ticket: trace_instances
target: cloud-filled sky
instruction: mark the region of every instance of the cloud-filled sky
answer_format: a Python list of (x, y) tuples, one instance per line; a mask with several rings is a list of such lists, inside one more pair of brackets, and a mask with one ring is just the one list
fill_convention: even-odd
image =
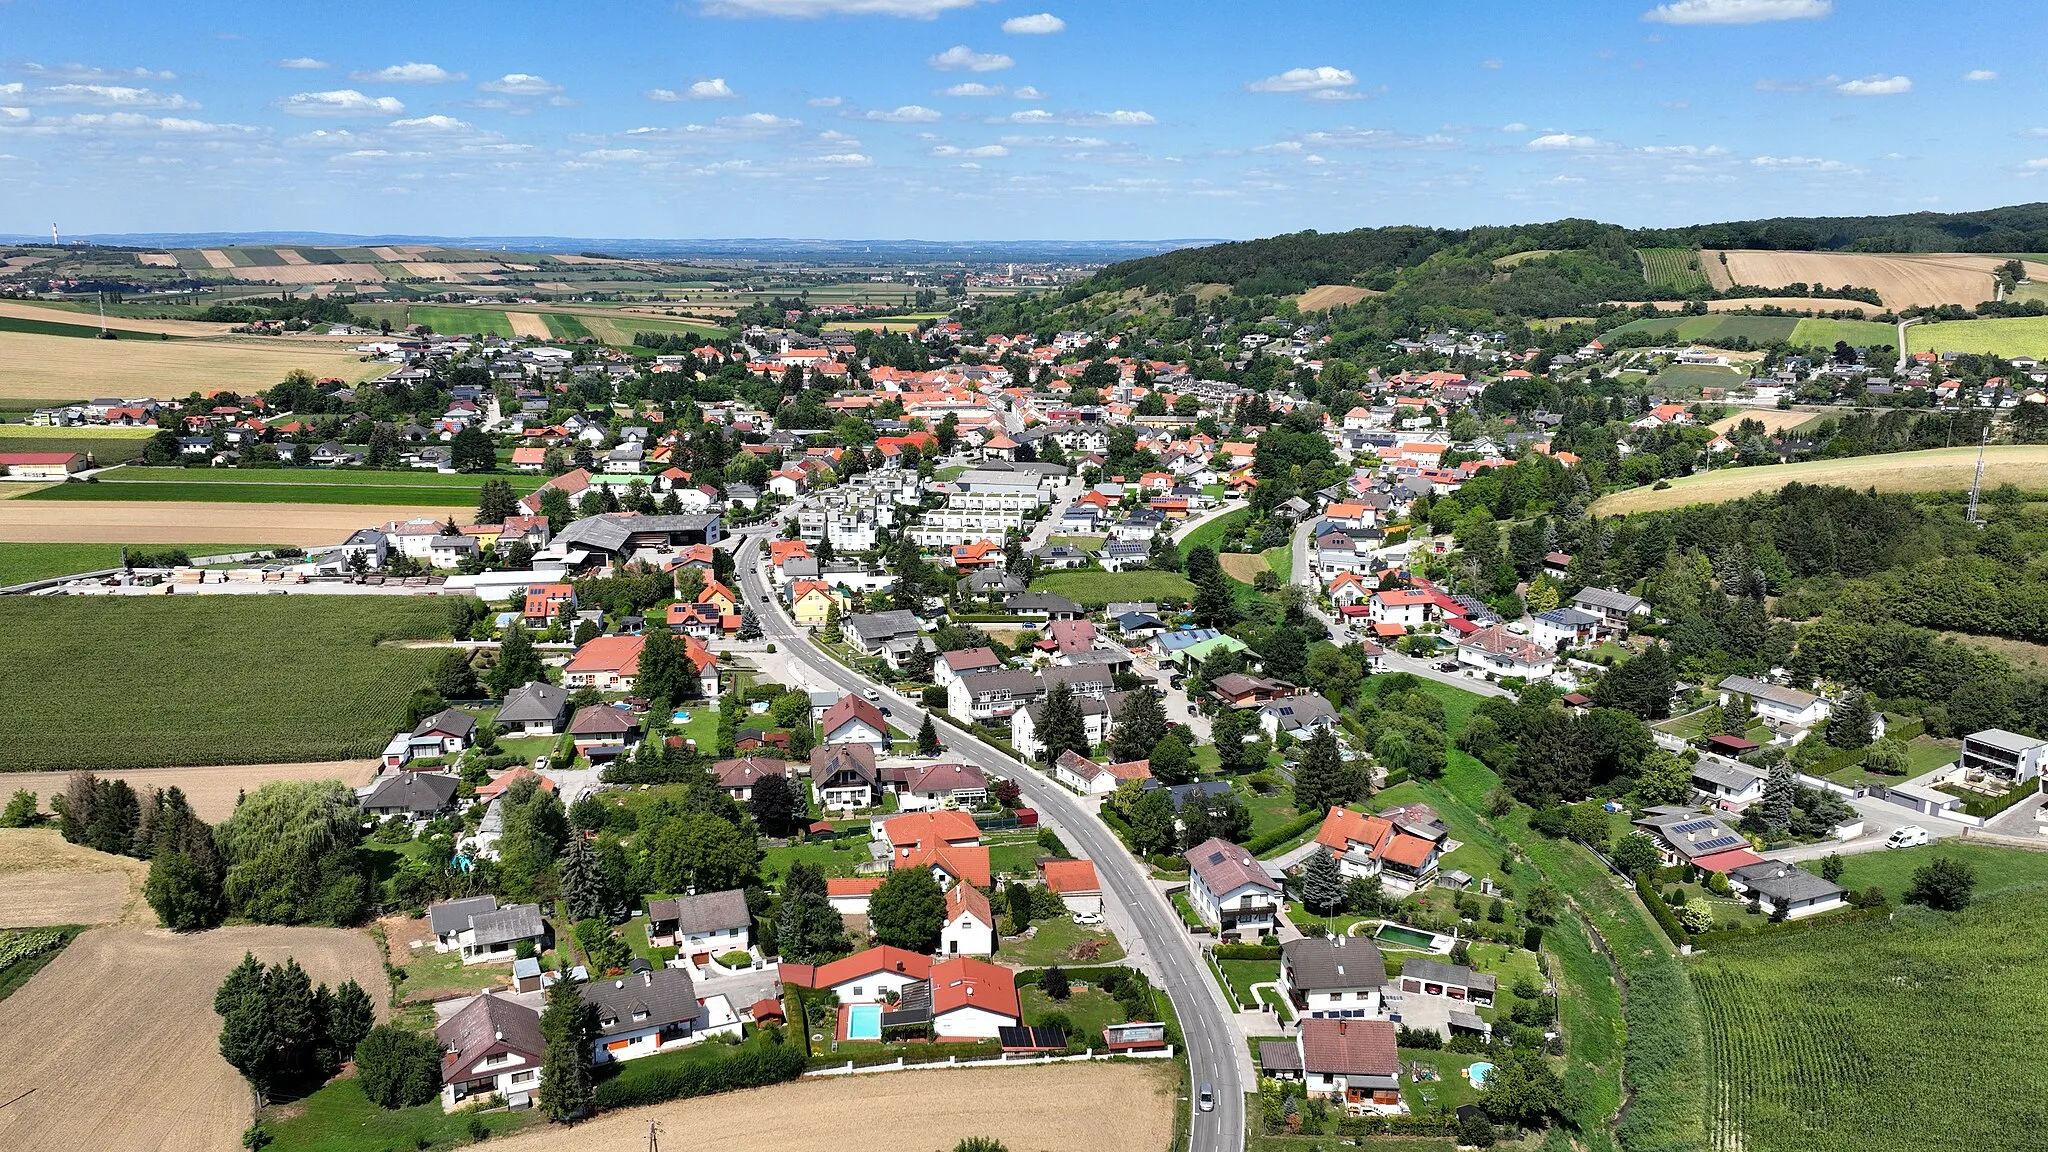
[(0, 0), (0, 232), (260, 231), (624, 237), (1127, 238), (1234, 237), (1403, 223), (1459, 226), (1583, 216), (1642, 226), (1791, 214), (1835, 215), (1965, 209), (2048, 198), (2048, 102), (2030, 50), (2048, 31), (2048, 8), (2028, 0), (1972, 0), (1967, 19), (1925, 0), (1477, 0), (1454, 6), (1387, 0), (627, 0), (607, 4), (359, 1), (346, 11), (227, 1)]

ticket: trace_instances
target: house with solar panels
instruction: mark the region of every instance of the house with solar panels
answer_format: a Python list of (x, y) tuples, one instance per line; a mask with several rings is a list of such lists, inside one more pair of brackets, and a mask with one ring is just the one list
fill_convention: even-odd
[(1710, 813), (1697, 808), (1677, 806), (1653, 806), (1633, 823), (1658, 843), (1663, 852), (1663, 865), (1690, 865), (1703, 871), (1725, 873), (1761, 862), (1761, 858), (1751, 851), (1749, 841)]

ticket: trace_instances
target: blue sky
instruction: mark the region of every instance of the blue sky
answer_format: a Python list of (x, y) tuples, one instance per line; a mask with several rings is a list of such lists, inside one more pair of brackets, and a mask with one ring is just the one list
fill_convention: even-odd
[(1463, 0), (665, 0), (299, 4), (0, 0), (0, 233), (257, 230), (663, 237), (793, 236), (956, 239), (1234, 237), (1403, 223), (1459, 226), (1583, 216), (1642, 226), (1773, 215), (1958, 210), (2048, 198), (2048, 107), (2035, 50), (2048, 30), (2048, 5), (2011, 0), (1939, 5), (1901, 0)]

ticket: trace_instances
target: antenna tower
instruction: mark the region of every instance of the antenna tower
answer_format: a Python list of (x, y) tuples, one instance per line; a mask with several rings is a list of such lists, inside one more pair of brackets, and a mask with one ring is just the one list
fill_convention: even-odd
[(1973, 524), (1980, 524), (1979, 513), (1979, 504), (1985, 464), (1985, 446), (1988, 439), (1988, 425), (1980, 434), (1980, 449), (1969, 499), (1966, 519)]

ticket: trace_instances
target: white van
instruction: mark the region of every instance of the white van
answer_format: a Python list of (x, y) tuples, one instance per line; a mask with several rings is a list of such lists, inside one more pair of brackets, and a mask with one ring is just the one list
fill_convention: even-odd
[(1886, 848), (1891, 849), (1903, 848), (1924, 845), (1930, 842), (1930, 835), (1926, 829), (1916, 826), (1905, 826), (1894, 830), (1886, 841)]

